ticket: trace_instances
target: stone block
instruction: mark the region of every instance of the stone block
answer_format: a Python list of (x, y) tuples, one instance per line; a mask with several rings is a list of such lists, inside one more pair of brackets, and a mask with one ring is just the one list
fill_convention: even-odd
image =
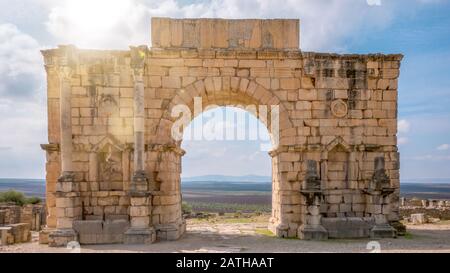
[(425, 214), (421, 213), (417, 213), (415, 214), (411, 214), (410, 216), (410, 220), (413, 224), (418, 225), (427, 223), (427, 220)]
[(323, 218), (322, 223), (323, 227), (328, 231), (329, 238), (347, 239), (354, 238), (366, 238), (370, 237), (370, 231), (374, 223), (370, 222), (370, 221), (363, 218), (355, 217), (344, 217), (340, 218)]
[(189, 48), (200, 48), (204, 49), (215, 48), (277, 48), (298, 49), (299, 43), (299, 21), (287, 19), (264, 20), (254, 19), (235, 20), (219, 19), (178, 19), (160, 18), (152, 17), (152, 41), (153, 47), (160, 48), (180, 47)]
[(281, 78), (280, 81), (280, 87), (283, 89), (290, 90), (295, 89), (299, 89), (300, 87), (300, 80), (296, 78)]
[(75, 231), (81, 234), (101, 234), (103, 230), (103, 221), (101, 220), (84, 220), (82, 221), (73, 221), (73, 227)]

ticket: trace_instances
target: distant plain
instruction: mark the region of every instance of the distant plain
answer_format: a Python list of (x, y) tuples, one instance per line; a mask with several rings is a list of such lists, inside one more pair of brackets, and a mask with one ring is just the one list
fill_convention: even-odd
[[(240, 177), (209, 176), (207, 177), (187, 178), (183, 179), (182, 188), (183, 201), (190, 205), (194, 211), (217, 212), (234, 212), (238, 211), (245, 212), (269, 212), (271, 209), (271, 195), (272, 187), (270, 181), (270, 177)], [(401, 183), (401, 196), (409, 198), (430, 199), (446, 199), (450, 200), (450, 179), (417, 179), (415, 180), (406, 180)], [(26, 196), (36, 196), (41, 198), (45, 198), (45, 180), (35, 179), (3, 179), (0, 179), (0, 192), (12, 189), (23, 192)], [(199, 181), (203, 179), (215, 179), (217, 180)]]

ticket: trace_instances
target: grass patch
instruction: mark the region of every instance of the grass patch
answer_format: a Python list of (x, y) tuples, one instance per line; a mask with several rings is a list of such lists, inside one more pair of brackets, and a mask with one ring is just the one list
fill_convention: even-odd
[(225, 215), (221, 216), (208, 217), (202, 218), (190, 218), (187, 220), (191, 223), (201, 223), (222, 224), (239, 224), (262, 223), (267, 223), (270, 217), (270, 214), (250, 214), (244, 213), (236, 215), (235, 213), (225, 213)]
[(242, 224), (248, 223), (252, 223), (257, 222), (256, 219), (252, 218), (222, 218), (217, 222), (226, 223), (244, 223)]
[(404, 237), (404, 238), (409, 240), (414, 238), (413, 234), (412, 234), (408, 232), (406, 232), (403, 237)]
[(270, 237), (274, 237), (275, 236), (270, 230), (266, 229), (255, 229), (255, 233), (261, 235)]
[(218, 212), (223, 212), (230, 213), (239, 211), (243, 213), (250, 213), (254, 212), (267, 213), (271, 213), (271, 205), (259, 204), (253, 204), (231, 203), (207, 202), (194, 202), (185, 202), (186, 206), (190, 207), (192, 211)]
[(300, 238), (296, 237), (282, 237), (279, 239), (288, 240), (297, 240)]
[(449, 225), (450, 224), (450, 220), (442, 220), (433, 224), (440, 225)]

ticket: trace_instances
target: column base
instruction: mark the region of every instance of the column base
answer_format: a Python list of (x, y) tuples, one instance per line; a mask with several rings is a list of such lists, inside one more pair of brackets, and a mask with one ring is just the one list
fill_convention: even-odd
[(184, 234), (186, 231), (186, 224), (184, 220), (183, 222), (179, 224), (175, 224), (159, 225), (157, 227), (157, 237), (159, 240), (163, 240), (172, 241), (180, 239)]
[(274, 235), (280, 238), (289, 238), (289, 227), (288, 225), (273, 223), (272, 224), (272, 220), (270, 224), (269, 222), (268, 228)]
[(321, 225), (301, 225), (298, 229), (297, 234), (298, 232), (298, 238), (304, 240), (327, 240), (328, 238), (328, 233), (326, 229)]
[(50, 233), (54, 232), (57, 229), (53, 228), (50, 228), (46, 227), (40, 231), (39, 232), (39, 244), (48, 244), (49, 242), (49, 237)]
[(149, 227), (151, 228), (131, 228), (126, 231), (124, 235), (124, 243), (127, 244), (152, 244), (156, 239), (156, 233), (154, 229), (155, 228)]
[(395, 228), (388, 224), (383, 224), (381, 225), (376, 225), (371, 229), (370, 233), (370, 237), (373, 238), (396, 238), (397, 236), (397, 232)]
[(78, 237), (76, 232), (72, 229), (58, 229), (51, 231), (48, 235), (48, 243), (49, 247), (66, 247), (68, 243), (74, 241), (78, 242)]

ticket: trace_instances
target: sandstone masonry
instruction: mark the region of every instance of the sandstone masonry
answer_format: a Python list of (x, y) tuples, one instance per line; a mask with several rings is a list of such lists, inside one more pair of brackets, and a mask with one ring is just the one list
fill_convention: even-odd
[(361, 237), (395, 237), (399, 215), (399, 155), (397, 147), (397, 90), (401, 55), (345, 55), (305, 52), (299, 51), (299, 20), (245, 20), (152, 18), (152, 47), (141, 46), (122, 51), (80, 50), (71, 45), (43, 51), (48, 80), (48, 126), (49, 144), (41, 145), (47, 154), (47, 231), (50, 246), (62, 246), (75, 239), (88, 243), (151, 243), (157, 240), (177, 240), (185, 231), (185, 222), (182, 217), (180, 183), (182, 144), (171, 137), (171, 129), (176, 119), (171, 116), (172, 108), (182, 103), (192, 109), (195, 97), (201, 97), (204, 107), (211, 105), (279, 105), (279, 145), (271, 151), (273, 176), (272, 213), (269, 227), (278, 237), (298, 237), (302, 239), (315, 239)]

